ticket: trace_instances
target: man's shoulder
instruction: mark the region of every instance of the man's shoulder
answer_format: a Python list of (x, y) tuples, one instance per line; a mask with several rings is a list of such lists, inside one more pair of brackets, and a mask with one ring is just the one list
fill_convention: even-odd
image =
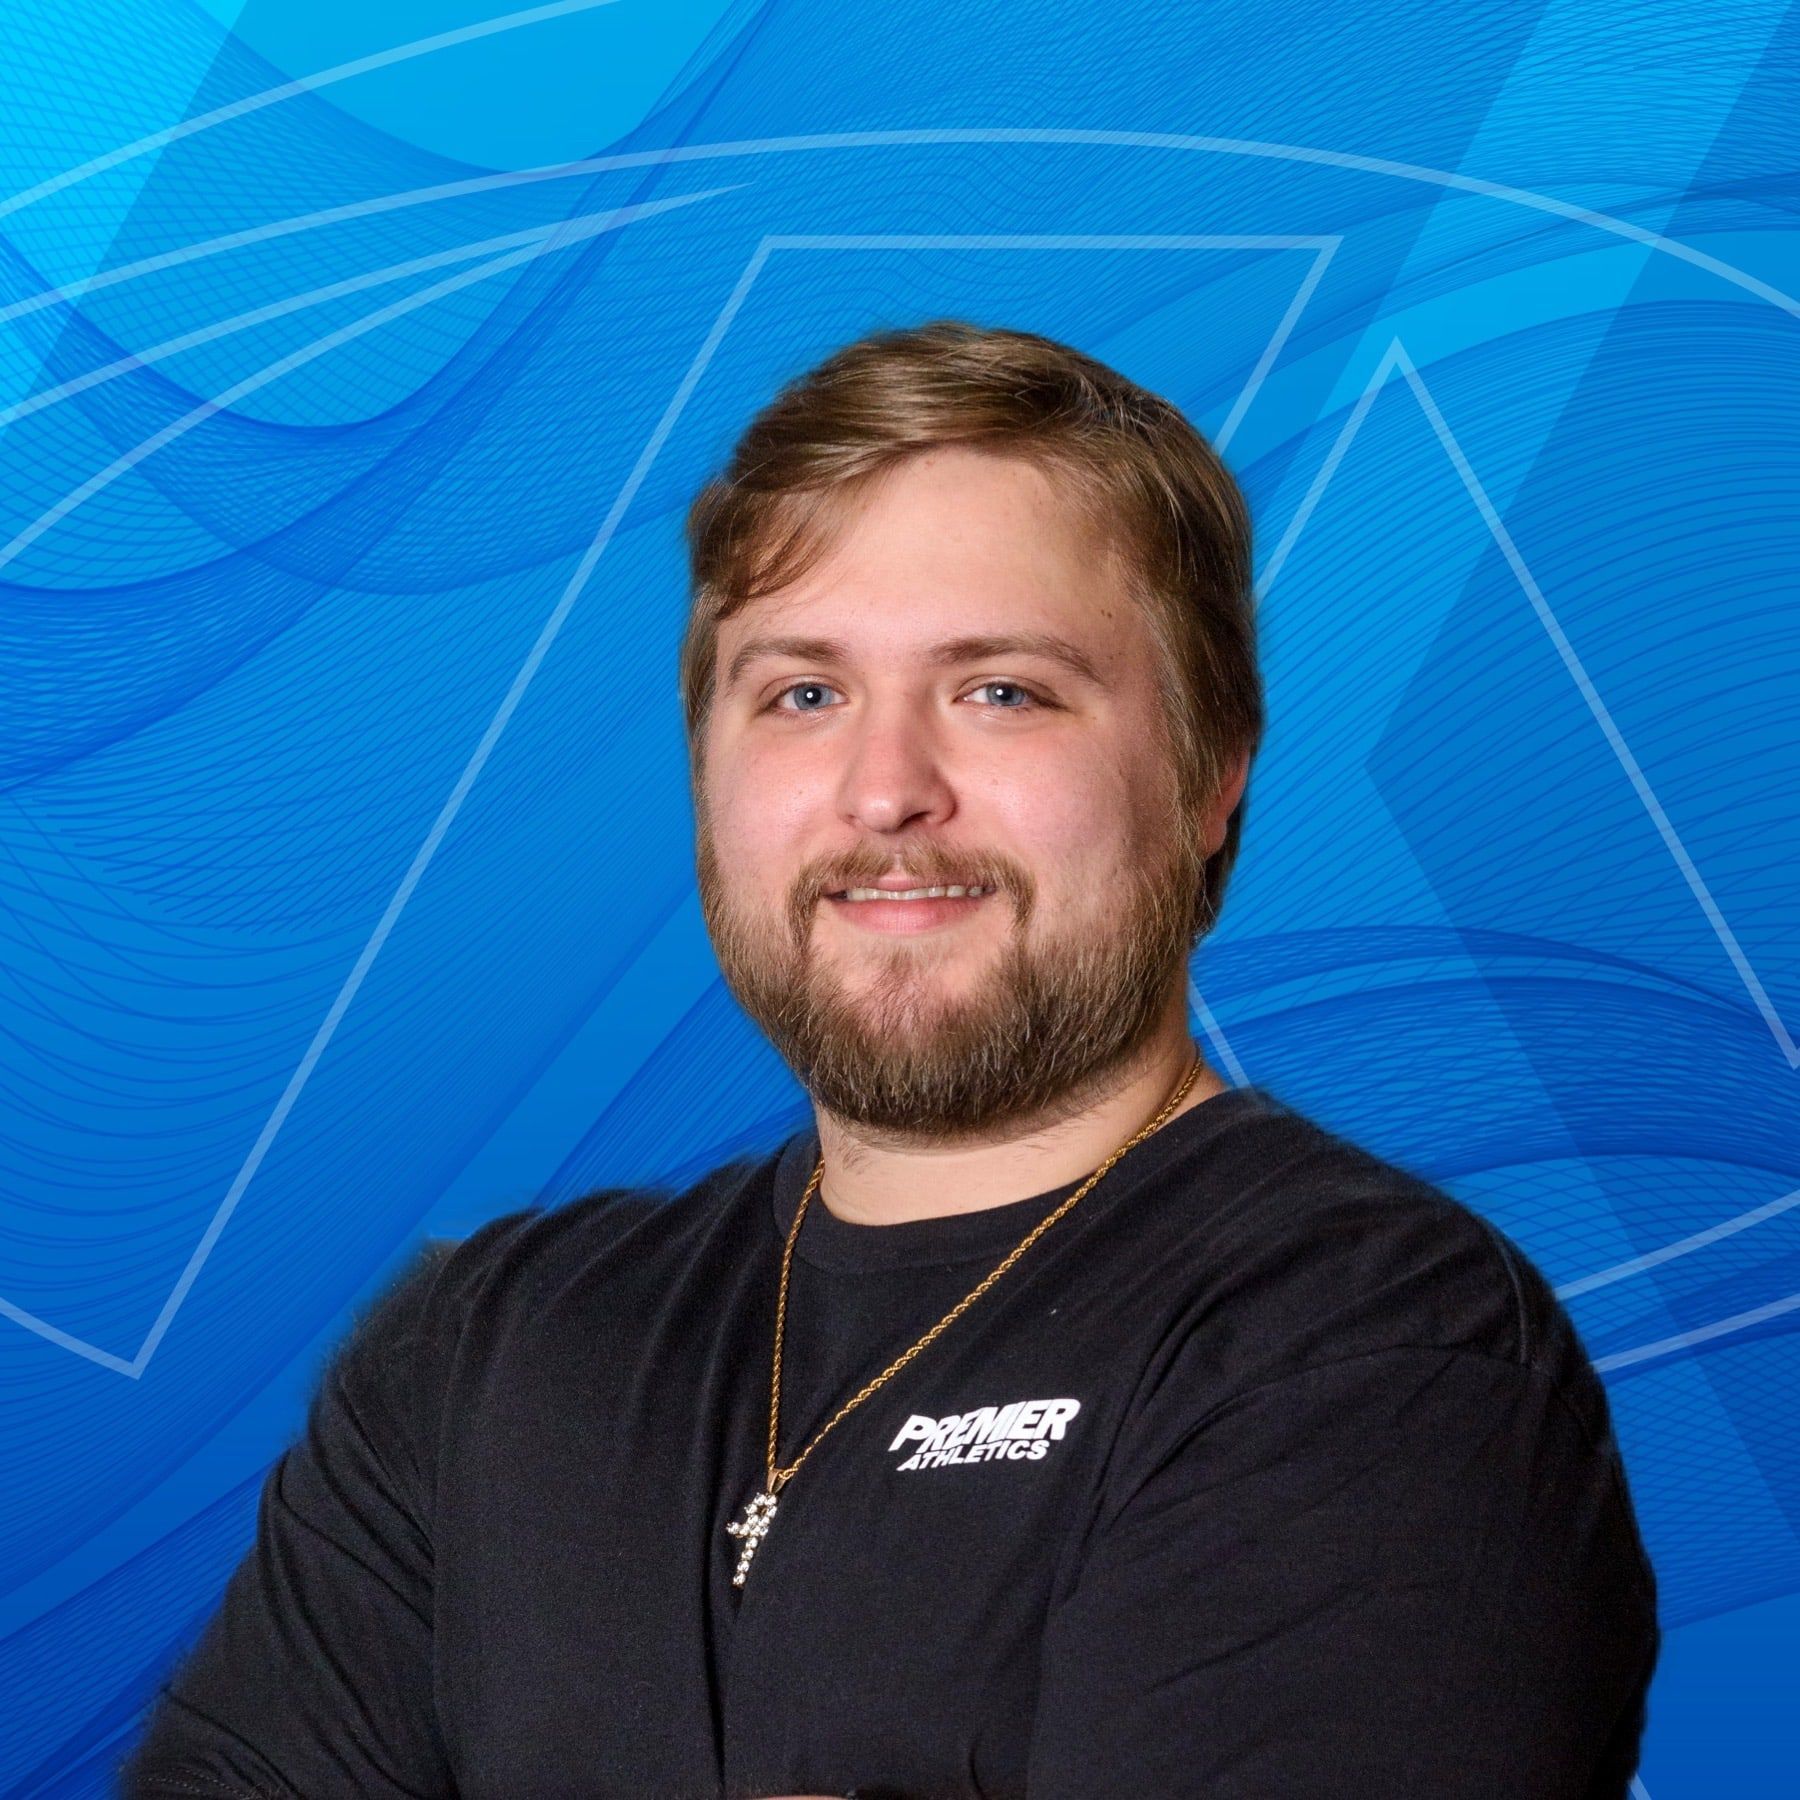
[(416, 1306), (443, 1322), (461, 1322), (535, 1304), (563, 1282), (607, 1268), (667, 1271), (702, 1256), (706, 1241), (756, 1226), (759, 1197), (764, 1195), (776, 1151), (740, 1153), (696, 1176), (661, 1182), (593, 1188), (569, 1199), (538, 1203), (499, 1214), (462, 1238), (427, 1238), (419, 1247), (406, 1279), (417, 1292)]
[(1431, 1178), (1326, 1126), (1265, 1092), (1196, 1168), (1195, 1219), (1204, 1219), (1208, 1262), (1194, 1267), (1206, 1311), (1232, 1326), (1230, 1337), (1274, 1378), (1338, 1359), (1405, 1349), (1456, 1351), (1537, 1369), (1559, 1386), (1584, 1379), (1587, 1363), (1565, 1310), (1526, 1253), (1494, 1224)]
[(623, 1186), (589, 1190), (568, 1201), (542, 1202), (498, 1214), (462, 1237), (429, 1236), (416, 1243), (370, 1297), (361, 1302), (326, 1364), (319, 1394), (323, 1429), (351, 1414), (388, 1445), (399, 1462), (421, 1466), (443, 1408), (482, 1382), (513, 1346), (534, 1342), (562, 1299), (573, 1298), (577, 1317), (588, 1317), (597, 1293), (629, 1304), (628, 1284), (662, 1296), (677, 1279), (706, 1278), (706, 1254), (730, 1255), (732, 1237), (753, 1230), (771, 1156), (743, 1155), (686, 1184)]

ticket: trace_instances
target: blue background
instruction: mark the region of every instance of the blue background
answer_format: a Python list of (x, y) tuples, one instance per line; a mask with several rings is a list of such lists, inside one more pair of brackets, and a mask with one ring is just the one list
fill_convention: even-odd
[(1252, 500), (1271, 722), (1226, 916), (1194, 961), (1194, 1021), (1215, 1064), (1441, 1183), (1507, 1229), (1560, 1286), (1608, 1383), (1668, 1631), (1638, 1792), (1655, 1800), (1792, 1791), (1800, 1613), (1800, 950), (1792, 891), (1800, 794), (1800, 641), (1793, 592), (1800, 476), (1799, 15), (1782, 0), (1705, 5), (959, 4), (573, 0), (507, 16), (478, 0), (88, 0), (7, 9), (0, 130), (0, 1292), (0, 1796), (97, 1795), (250, 1538), (256, 1492), (347, 1323), (421, 1239), (603, 1183), (678, 1180), (798, 1127), (803, 1096), (721, 988), (696, 905), (674, 658), (685, 609), (684, 505), (773, 387), (855, 334), (945, 313), (1064, 337), (1177, 401), (1221, 446)]

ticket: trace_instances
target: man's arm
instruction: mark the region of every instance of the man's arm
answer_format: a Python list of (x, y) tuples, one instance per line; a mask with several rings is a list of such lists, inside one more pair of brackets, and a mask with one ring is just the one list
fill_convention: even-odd
[(433, 1707), (429, 1446), (435, 1437), (437, 1386), (420, 1375), (432, 1363), (433, 1328), (427, 1304), (435, 1278), (455, 1246), (429, 1243), (373, 1306), (329, 1364), (312, 1401), (305, 1431), (273, 1468), (263, 1488), (255, 1545), (231, 1577), (222, 1606), (158, 1698), (145, 1737), (121, 1774), (124, 1800), (195, 1796), (417, 1797), (455, 1793)]
[(1126, 1794), (1291, 1800), (1427, 1795), (1439, 1800), (1590, 1800), (1626, 1794), (1657, 1644), (1653, 1595), (1610, 1442), (1596, 1447), (1544, 1375), (1502, 1359), (1444, 1349), (1395, 1349), (1346, 1359), (1251, 1390), (1200, 1421), (1101, 1518), (1075, 1586), (1049, 1618), (1027, 1789), (1034, 1800), (1095, 1800)]

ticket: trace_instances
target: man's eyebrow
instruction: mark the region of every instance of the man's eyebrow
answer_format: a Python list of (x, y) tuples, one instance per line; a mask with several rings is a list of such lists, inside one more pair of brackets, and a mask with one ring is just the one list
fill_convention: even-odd
[[(1072, 641), (1048, 630), (997, 634), (973, 634), (942, 641), (927, 651), (927, 661), (940, 668), (1013, 655), (1036, 655), (1056, 662), (1097, 686), (1105, 686), (1105, 679), (1091, 656)], [(750, 665), (762, 657), (785, 657), (822, 664), (846, 662), (850, 653), (841, 641), (823, 638), (795, 636), (761, 636), (747, 640), (733, 656), (726, 678), (727, 688), (735, 684)]]
[(821, 638), (782, 635), (754, 637), (746, 641), (733, 656), (726, 677), (726, 688), (733, 686), (752, 663), (764, 657), (786, 657), (801, 661), (820, 663), (840, 663), (849, 659), (848, 648), (839, 641)]

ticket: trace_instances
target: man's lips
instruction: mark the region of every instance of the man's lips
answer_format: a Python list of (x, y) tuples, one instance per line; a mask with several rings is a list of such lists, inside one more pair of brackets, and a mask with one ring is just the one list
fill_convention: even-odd
[(970, 918), (985, 905), (999, 896), (995, 890), (989, 889), (977, 895), (939, 896), (914, 899), (847, 899), (845, 889), (822, 897), (829, 909), (853, 925), (872, 930), (903, 934), (933, 929)]

